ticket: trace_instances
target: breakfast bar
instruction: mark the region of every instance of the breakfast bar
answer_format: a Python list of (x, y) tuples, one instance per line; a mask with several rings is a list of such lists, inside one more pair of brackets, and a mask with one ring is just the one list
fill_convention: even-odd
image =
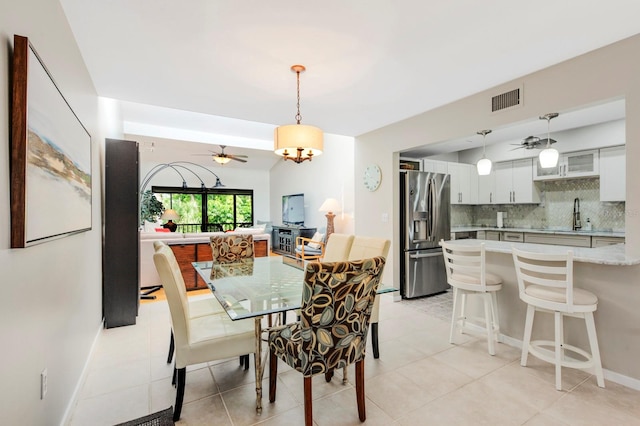
[[(519, 299), (517, 279), (512, 256), (513, 246), (525, 251), (544, 253), (558, 253), (570, 250), (574, 253), (574, 286), (590, 291), (598, 297), (598, 308), (595, 314), (595, 319), (601, 356), (606, 379), (625, 384), (633, 383), (637, 386), (640, 382), (640, 364), (637, 360), (640, 349), (640, 258), (626, 254), (624, 243), (594, 248), (573, 247), (500, 241), (487, 241), (472, 239), (450, 241), (454, 244), (471, 245), (485, 243), (487, 270), (502, 277), (503, 287), (497, 294), (498, 308), (500, 315), (500, 330), (503, 342), (512, 346), (521, 347), (525, 322), (526, 304)], [(565, 334), (568, 343), (580, 347), (588, 347), (586, 331), (583, 323), (570, 318), (565, 321)], [(546, 334), (553, 329), (553, 316), (544, 314), (536, 318), (532, 338), (550, 337)], [(481, 312), (481, 306), (470, 306), (474, 311)]]

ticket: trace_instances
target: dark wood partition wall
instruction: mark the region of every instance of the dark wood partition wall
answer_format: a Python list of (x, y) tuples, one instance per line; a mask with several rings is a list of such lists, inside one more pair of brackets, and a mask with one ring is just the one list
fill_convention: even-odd
[(104, 326), (108, 328), (135, 324), (138, 311), (139, 279), (139, 239), (138, 230), (139, 194), (138, 187), (139, 177), (138, 142), (107, 139), (105, 146), (105, 192), (104, 215), (103, 280), (103, 306)]

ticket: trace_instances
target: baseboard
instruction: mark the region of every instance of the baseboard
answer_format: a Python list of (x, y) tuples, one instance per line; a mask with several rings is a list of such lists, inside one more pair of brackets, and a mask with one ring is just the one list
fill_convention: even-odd
[(99, 323), (99, 328), (94, 338), (88, 355), (83, 366), (81, 374), (73, 392), (64, 414), (61, 424), (60, 426), (70, 424), (71, 418), (77, 402), (79, 395), (88, 373), (89, 366), (99, 338), (104, 327), (104, 319)]
[[(603, 368), (603, 374), (605, 379), (607, 380), (635, 390), (640, 390), (640, 380)], [(500, 334), (500, 341), (504, 344), (522, 350), (522, 341), (506, 335)], [(486, 329), (475, 324), (467, 323), (466, 327), (480, 334), (486, 334)]]

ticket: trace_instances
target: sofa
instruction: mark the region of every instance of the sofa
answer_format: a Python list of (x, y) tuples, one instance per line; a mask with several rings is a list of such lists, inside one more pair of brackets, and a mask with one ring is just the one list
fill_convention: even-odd
[(271, 235), (262, 229), (247, 228), (246, 230), (238, 230), (230, 232), (209, 232), (191, 233), (169, 232), (150, 232), (140, 231), (139, 238), (140, 287), (152, 287), (161, 285), (153, 260), (154, 249), (153, 245), (154, 241), (163, 241), (171, 247), (180, 265), (186, 285), (188, 290), (207, 288), (204, 282), (200, 280), (191, 264), (194, 261), (211, 260), (210, 237), (216, 235), (253, 234), (255, 257), (270, 256)]

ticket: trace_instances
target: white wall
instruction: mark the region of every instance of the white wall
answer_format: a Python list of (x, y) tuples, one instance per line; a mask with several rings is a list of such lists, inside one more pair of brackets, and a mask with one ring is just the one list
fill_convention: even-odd
[[(23, 0), (0, 2), (0, 64), (2, 80), (0, 87), (0, 138), (5, 146), (0, 151), (0, 217), (4, 218), (0, 231), (0, 262), (2, 293), (0, 300), (0, 341), (2, 345), (0, 368), (0, 409), (3, 424), (51, 425), (62, 422), (86, 363), (93, 343), (101, 327), (102, 312), (101, 303), (101, 237), (101, 157), (106, 133), (117, 134), (117, 129), (110, 129), (107, 120), (102, 120), (101, 114), (113, 115), (114, 111), (105, 106), (99, 106), (98, 98), (61, 7), (57, 1), (39, 0)], [(40, 55), (63, 94), (91, 135), (92, 151), (92, 230), (79, 234), (23, 249), (10, 249), (9, 202), (10, 79), (9, 74), (14, 34), (27, 36)], [(48, 395), (40, 401), (40, 372), (48, 368)]]
[(354, 138), (330, 134), (324, 134), (324, 154), (299, 164), (289, 161), (280, 161), (271, 169), (270, 196), (271, 219), (275, 225), (282, 225), (281, 195), (304, 193), (305, 197), (305, 225), (309, 227), (315, 227), (321, 230), (326, 230), (326, 219), (323, 213), (317, 211), (327, 198), (336, 198), (343, 206), (343, 212), (337, 213), (334, 220), (335, 232), (342, 233), (353, 233), (355, 228), (353, 219), (354, 207), (354, 176), (353, 172), (354, 156)]

